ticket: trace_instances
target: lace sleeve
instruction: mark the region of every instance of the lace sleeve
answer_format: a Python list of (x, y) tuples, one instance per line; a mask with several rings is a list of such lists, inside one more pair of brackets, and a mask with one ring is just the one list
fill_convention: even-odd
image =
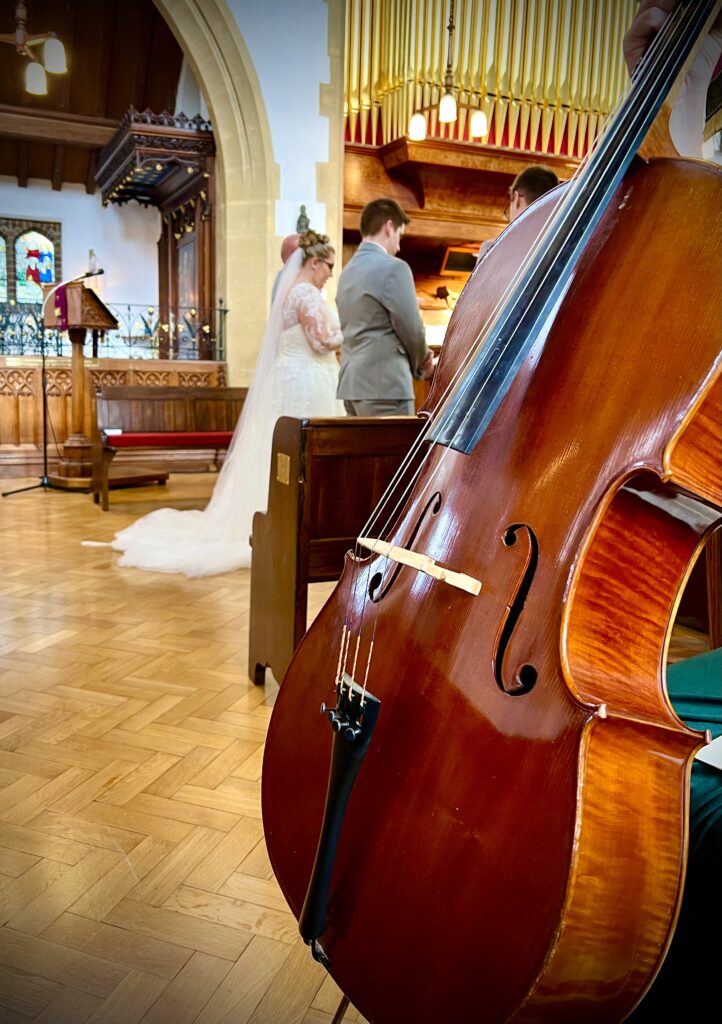
[(319, 353), (332, 351), (340, 347), (343, 341), (341, 331), (331, 324), (330, 312), (320, 292), (312, 284), (298, 289), (298, 318), (303, 328), (306, 339), (312, 350)]

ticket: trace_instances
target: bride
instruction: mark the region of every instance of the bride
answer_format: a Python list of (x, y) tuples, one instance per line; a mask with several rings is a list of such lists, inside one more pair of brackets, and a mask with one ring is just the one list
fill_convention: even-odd
[(242, 413), (211, 498), (205, 510), (158, 509), (116, 534), (111, 547), (124, 553), (117, 564), (155, 571), (182, 572), (189, 576), (211, 575), (250, 566), (249, 536), (255, 511), (266, 510), (273, 430), (279, 416), (316, 417), (344, 415), (343, 404), (335, 399), (339, 367), (335, 353), (343, 341), (336, 316), (320, 295), (334, 268), (334, 252), (327, 237), (309, 230), (300, 236), (299, 249), (289, 258), (282, 273)]

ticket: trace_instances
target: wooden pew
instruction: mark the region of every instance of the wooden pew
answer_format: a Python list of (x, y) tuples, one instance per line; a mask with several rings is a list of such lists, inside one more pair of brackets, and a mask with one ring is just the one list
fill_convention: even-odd
[[(207, 449), (214, 452), (216, 460), (219, 451), (227, 449), (246, 397), (247, 389), (220, 387), (203, 388), (115, 386), (104, 388), (94, 397), (95, 421), (93, 435), (91, 492), (96, 503), (101, 502), (103, 510), (108, 510), (108, 492), (113, 483), (126, 482), (126, 475), (134, 471), (111, 470), (111, 462), (118, 451), (147, 450), (150, 458), (164, 450)], [(155, 476), (167, 479), (167, 473), (150, 474), (151, 480)]]
[(424, 425), (417, 417), (301, 419), (285, 417), (278, 420), (274, 431), (267, 512), (256, 512), (253, 522), (249, 641), (249, 676), (257, 684), (264, 683), (266, 666), (270, 666), (277, 681), (282, 679), (294, 650), (306, 630), (308, 583), (338, 579), (342, 570), (344, 555), (351, 547)]

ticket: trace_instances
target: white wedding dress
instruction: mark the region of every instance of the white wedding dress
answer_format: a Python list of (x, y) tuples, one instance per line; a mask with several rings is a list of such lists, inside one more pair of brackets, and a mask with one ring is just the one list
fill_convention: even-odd
[(342, 338), (337, 314), (325, 303), (319, 290), (309, 283), (303, 282), (293, 286), (284, 304), (282, 312), (282, 331), (279, 338), (277, 356), (273, 371), (276, 393), (282, 397), (282, 415), (305, 417), (343, 416), (345, 412), (343, 402), (336, 399), (339, 369), (336, 351), (340, 346)]
[(123, 553), (117, 564), (153, 571), (184, 573), (192, 577), (222, 573), (250, 566), (251, 552), (249, 541), (255, 511), (266, 510), (273, 430), (279, 416), (309, 417), (344, 416), (343, 404), (336, 399), (338, 364), (335, 353), (342, 340), (337, 318), (324, 301), (318, 289), (306, 281), (294, 284), (302, 262), (299, 250), (288, 260), (281, 277), (244, 408), (208, 506), (203, 510), (158, 509), (116, 534), (111, 547)]

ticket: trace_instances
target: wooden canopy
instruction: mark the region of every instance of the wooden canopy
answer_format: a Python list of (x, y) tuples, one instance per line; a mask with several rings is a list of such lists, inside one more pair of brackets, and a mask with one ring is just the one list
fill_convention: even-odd
[(124, 117), (115, 135), (99, 154), (96, 180), (101, 188), (104, 205), (110, 202), (121, 204), (134, 199), (145, 205), (155, 205), (162, 209), (175, 206), (176, 202), (197, 191), (198, 178), (209, 178), (212, 172), (215, 149), (211, 124), (199, 116), (189, 118), (181, 114), (176, 118), (166, 113), (156, 114), (148, 110), (141, 113), (132, 107)]

